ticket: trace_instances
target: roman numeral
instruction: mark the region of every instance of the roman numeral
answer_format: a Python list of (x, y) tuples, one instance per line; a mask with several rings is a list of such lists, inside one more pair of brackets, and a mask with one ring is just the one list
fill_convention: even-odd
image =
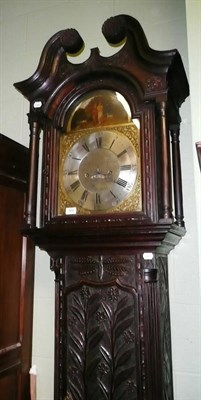
[(100, 194), (98, 193), (96, 193), (96, 200), (95, 200), (97, 205), (101, 203)]
[(114, 139), (111, 144), (109, 148), (110, 151), (116, 139)]
[(120, 170), (123, 171), (132, 169), (131, 168), (131, 164), (127, 164), (129, 165), (124, 165), (120, 166)]
[(127, 151), (127, 150), (125, 149), (116, 156), (119, 158), (128, 152)]
[(79, 170), (72, 170), (74, 171), (70, 171), (69, 170), (68, 175), (77, 175), (78, 171)]
[(117, 200), (118, 199), (116, 195), (111, 191), (110, 190), (111, 195)]
[(73, 157), (70, 157), (74, 160), (80, 161), (82, 159), (80, 158), (71, 156)]
[(81, 201), (85, 202), (87, 199), (89, 192), (87, 190), (83, 190), (85, 191), (83, 192), (81, 197)]
[(87, 144), (85, 143), (81, 145), (83, 146), (82, 147), (88, 152), (89, 152), (89, 149)]
[(76, 181), (70, 185), (70, 186), (73, 191), (77, 190), (80, 185), (80, 183), (78, 179), (77, 181)]
[(101, 148), (102, 146), (102, 137), (97, 137), (96, 140), (97, 148)]
[(128, 182), (120, 178), (118, 178), (116, 182), (117, 184), (125, 188)]

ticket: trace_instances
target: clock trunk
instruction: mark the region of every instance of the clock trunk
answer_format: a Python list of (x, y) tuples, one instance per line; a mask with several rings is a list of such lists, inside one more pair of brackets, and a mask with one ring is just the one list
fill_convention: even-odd
[(56, 333), (55, 399), (90, 399), (99, 398), (139, 400), (148, 399), (173, 399), (172, 384), (171, 345), (168, 290), (167, 258), (159, 256), (146, 261), (140, 253), (118, 255), (103, 255), (83, 256), (79, 254), (51, 260), (51, 268), (56, 272)]

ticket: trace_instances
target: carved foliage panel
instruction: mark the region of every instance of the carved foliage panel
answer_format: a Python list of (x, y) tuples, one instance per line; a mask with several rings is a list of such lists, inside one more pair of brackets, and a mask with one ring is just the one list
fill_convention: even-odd
[[(65, 394), (67, 399), (88, 400), (98, 399), (123, 400), (134, 400), (138, 398), (137, 375), (138, 358), (137, 347), (138, 338), (137, 297), (135, 287), (134, 257), (72, 257), (68, 258), (66, 266), (64, 306), (65, 312), (63, 345), (65, 349)], [(78, 276), (82, 279), (77, 280)]]

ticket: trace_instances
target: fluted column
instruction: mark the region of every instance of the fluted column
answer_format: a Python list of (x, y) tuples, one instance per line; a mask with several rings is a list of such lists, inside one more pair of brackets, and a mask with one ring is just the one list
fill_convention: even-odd
[(178, 125), (173, 127), (172, 127), (170, 131), (172, 140), (172, 155), (173, 177), (174, 197), (175, 215), (176, 223), (180, 226), (184, 227), (184, 223), (183, 218), (184, 218), (183, 211), (183, 204), (182, 183), (181, 169), (180, 150), (180, 140), (179, 142), (180, 130)]
[(171, 179), (170, 156), (169, 134), (167, 128), (166, 107), (166, 103), (167, 102), (163, 101), (160, 104), (160, 115), (161, 137), (161, 141), (162, 173), (162, 180), (161, 178), (162, 184), (162, 213), (161, 218), (166, 220), (167, 219), (172, 218), (172, 202), (171, 183)]
[(26, 202), (25, 221), (26, 225), (33, 229), (36, 225), (36, 219), (37, 197), (38, 172), (39, 143), (40, 137), (40, 131), (41, 127), (39, 121), (38, 116), (36, 115), (29, 114), (30, 137), (29, 156), (29, 182)]

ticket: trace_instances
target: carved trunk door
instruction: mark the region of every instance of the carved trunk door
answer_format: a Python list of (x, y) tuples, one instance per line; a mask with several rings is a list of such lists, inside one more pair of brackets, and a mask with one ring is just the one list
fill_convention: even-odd
[[(168, 297), (164, 298), (163, 293), (167, 288), (164, 279), (164, 268), (160, 273), (161, 279), (160, 292), (157, 277), (158, 270), (152, 261), (144, 261), (142, 255), (135, 255), (107, 256), (72, 256), (60, 258), (53, 260), (51, 268), (56, 271), (56, 326), (55, 399), (70, 399), (87, 400), (100, 399), (117, 400), (172, 399), (171, 383), (171, 361), (168, 333), (169, 329), (169, 314)], [(159, 316), (161, 312), (164, 323), (159, 325)], [(162, 335), (164, 344), (160, 344)], [(166, 371), (170, 373), (168, 377)]]

